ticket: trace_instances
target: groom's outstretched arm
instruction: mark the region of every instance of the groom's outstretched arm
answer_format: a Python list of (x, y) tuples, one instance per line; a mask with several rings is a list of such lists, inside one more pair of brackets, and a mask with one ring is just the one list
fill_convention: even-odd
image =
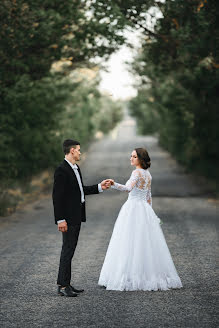
[(87, 195), (94, 194), (98, 194), (99, 192), (98, 186), (97, 184), (95, 185), (87, 186), (83, 186), (84, 194)]
[(78, 170), (82, 183), (85, 196), (86, 195), (97, 194), (110, 187), (110, 185), (108, 181), (109, 180), (105, 180), (103, 181), (99, 184), (88, 186), (84, 186), (81, 172), (80, 168), (78, 165)]
[[(102, 182), (97, 185), (89, 186), (84, 186), (84, 191), (85, 195), (94, 194), (101, 192), (104, 190), (109, 189), (109, 188), (111, 185), (110, 181), (108, 180), (103, 180)], [(97, 193), (96, 190), (96, 186), (97, 188)]]

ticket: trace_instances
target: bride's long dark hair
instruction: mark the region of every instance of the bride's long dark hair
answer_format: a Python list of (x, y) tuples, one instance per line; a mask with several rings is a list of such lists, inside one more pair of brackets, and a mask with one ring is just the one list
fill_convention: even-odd
[(151, 161), (148, 153), (146, 149), (144, 148), (136, 148), (135, 150), (137, 154), (138, 159), (142, 168), (145, 169), (149, 168), (151, 165)]

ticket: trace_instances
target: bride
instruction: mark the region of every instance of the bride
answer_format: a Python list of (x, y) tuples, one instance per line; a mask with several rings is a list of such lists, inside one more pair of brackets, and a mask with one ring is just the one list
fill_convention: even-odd
[(150, 158), (145, 148), (136, 148), (131, 155), (131, 165), (136, 167), (126, 185), (122, 185), (109, 178), (111, 184), (111, 188), (121, 191), (125, 191), (129, 192), (128, 198), (122, 207), (116, 221), (100, 275), (98, 284), (106, 287), (107, 290), (131, 291), (138, 290), (148, 291), (167, 290), (171, 288), (181, 288), (182, 284), (177, 272), (160, 226), (161, 221), (157, 216), (152, 208), (151, 185), (152, 178), (148, 169), (150, 166)]

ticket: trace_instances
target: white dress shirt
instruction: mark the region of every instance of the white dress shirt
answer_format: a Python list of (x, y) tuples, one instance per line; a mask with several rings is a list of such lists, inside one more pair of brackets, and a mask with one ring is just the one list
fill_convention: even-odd
[[(82, 184), (81, 179), (79, 174), (77, 165), (75, 164), (73, 164), (65, 158), (65, 159), (67, 162), (71, 167), (73, 169), (77, 179), (81, 193), (81, 203), (84, 203), (85, 202), (85, 198)], [(99, 192), (103, 192), (101, 185), (102, 184), (98, 184), (98, 190)], [(65, 221), (65, 219), (61, 219), (63, 220), (58, 220), (57, 223), (60, 223)]]

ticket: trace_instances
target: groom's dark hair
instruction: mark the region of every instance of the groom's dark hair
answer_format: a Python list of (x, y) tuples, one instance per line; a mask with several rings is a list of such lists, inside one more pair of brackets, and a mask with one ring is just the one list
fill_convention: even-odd
[(77, 145), (81, 145), (80, 144), (78, 141), (70, 139), (66, 139), (65, 141), (64, 139), (63, 146), (63, 150), (65, 155), (68, 154), (69, 154), (71, 148), (74, 147), (74, 149)]

